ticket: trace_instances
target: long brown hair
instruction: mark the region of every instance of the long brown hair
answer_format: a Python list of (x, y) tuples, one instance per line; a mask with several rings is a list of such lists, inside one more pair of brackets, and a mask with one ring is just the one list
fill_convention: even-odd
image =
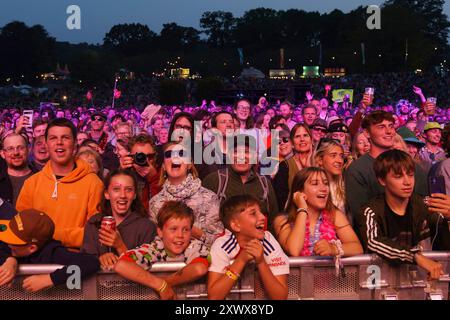
[[(119, 175), (123, 175), (131, 177), (136, 194), (136, 196), (131, 205), (130, 211), (138, 214), (143, 217), (148, 217), (139, 195), (136, 175), (132, 171), (128, 169), (115, 169), (110, 172), (106, 177), (104, 181), (105, 189), (104, 189), (106, 193), (111, 182), (112, 178)], [(112, 215), (111, 205), (109, 200), (105, 196), (103, 192), (102, 198), (98, 207), (99, 212), (104, 216), (108, 216)]]
[[(296, 206), (294, 202), (293, 197), (294, 193), (298, 191), (303, 192), (305, 188), (305, 185), (307, 181), (311, 176), (323, 173), (327, 177), (325, 170), (321, 168), (315, 167), (307, 167), (299, 171), (295, 176), (292, 183), (291, 189), (286, 207), (286, 210), (288, 214), (288, 219), (287, 223), (292, 223), (295, 221), (297, 214)], [(327, 201), (325, 209), (331, 214), (333, 214), (332, 222), (334, 220), (334, 207), (331, 196), (331, 192), (329, 192)]]
[(291, 142), (293, 146), (293, 152), (295, 156), (296, 152), (294, 146), (294, 138), (297, 130), (301, 127), (305, 129), (311, 140), (311, 150), (307, 159), (307, 166), (311, 166), (312, 164), (313, 144), (313, 139), (311, 131), (308, 126), (304, 123), (298, 123), (291, 129), (290, 134), (290, 136)]

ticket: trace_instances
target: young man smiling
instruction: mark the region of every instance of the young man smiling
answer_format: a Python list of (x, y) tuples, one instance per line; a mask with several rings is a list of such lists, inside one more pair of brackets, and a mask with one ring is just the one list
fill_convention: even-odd
[(45, 134), (47, 146), (50, 155), (50, 159), (41, 171), (26, 180), (17, 200), (16, 207), (18, 211), (33, 208), (47, 213), (55, 224), (55, 230), (54, 239), (61, 241), (66, 247), (80, 248), (83, 238), (84, 226), (89, 217), (96, 213), (103, 189), (103, 184), (95, 173), (91, 172), (90, 166), (84, 161), (80, 159), (75, 162), (76, 142), (76, 129), (70, 120), (63, 118), (58, 118), (49, 123)]
[(367, 205), (361, 209), (359, 225), (361, 231), (362, 241), (366, 251), (373, 252), (392, 262), (399, 263), (415, 263), (427, 271), (433, 279), (438, 279), (443, 273), (443, 267), (438, 263), (427, 258), (421, 254), (422, 249), (420, 245), (422, 241), (435, 235), (432, 241), (433, 250), (448, 250), (450, 246), (447, 220), (436, 213), (429, 213), (422, 198), (413, 193), (415, 182), (414, 174), (415, 164), (410, 155), (403, 151), (397, 150), (390, 150), (381, 154), (374, 162), (374, 172), (379, 182), (385, 189), (385, 195), (379, 195), (369, 201)]
[[(370, 151), (353, 162), (345, 173), (345, 186), (347, 206), (354, 222), (362, 206), (366, 204), (368, 200), (377, 195), (384, 193), (384, 188), (379, 183), (375, 175), (373, 164), (375, 160), (380, 154), (393, 148), (395, 132), (394, 125), (394, 120), (391, 113), (379, 110), (373, 112), (363, 119), (362, 127), (371, 144)], [(421, 170), (415, 169), (415, 177), (416, 183), (414, 188), (414, 192), (422, 196), (427, 196), (427, 187), (426, 178)]]

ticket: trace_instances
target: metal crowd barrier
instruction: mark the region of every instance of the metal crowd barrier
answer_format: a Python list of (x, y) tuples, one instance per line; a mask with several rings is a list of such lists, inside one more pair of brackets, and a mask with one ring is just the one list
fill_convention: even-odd
[[(449, 294), (450, 252), (425, 252), (425, 256), (439, 262), (443, 265), (445, 275), (438, 280), (430, 281), (424, 271), (415, 265), (391, 265), (376, 255), (362, 255), (342, 259), (344, 272), (341, 276), (336, 276), (334, 261), (328, 257), (300, 257), (290, 258), (290, 274), (288, 278), (288, 300), (313, 299), (340, 300), (348, 299), (357, 300), (423, 300), (427, 299), (438, 300), (449, 300)], [(0, 300), (151, 300), (158, 299), (156, 292), (144, 286), (125, 280), (114, 272), (102, 271), (84, 280), (80, 290), (74, 289), (69, 290), (66, 286), (59, 286), (36, 293), (29, 293), (22, 289), (22, 282), (25, 277), (31, 275), (49, 273), (61, 267), (57, 265), (20, 265), (17, 276), (11, 288), (4, 286), (0, 287)], [(241, 275), (240, 279), (233, 288), (227, 299), (232, 300), (262, 300), (267, 299), (264, 289), (254, 266), (248, 266)], [(206, 282), (206, 277), (198, 281), (181, 287), (176, 288), (178, 299), (185, 300), (193, 299), (198, 300), (207, 299)], [(185, 263), (157, 263), (153, 266), (152, 271), (161, 275), (166, 275), (174, 272), (183, 267)]]

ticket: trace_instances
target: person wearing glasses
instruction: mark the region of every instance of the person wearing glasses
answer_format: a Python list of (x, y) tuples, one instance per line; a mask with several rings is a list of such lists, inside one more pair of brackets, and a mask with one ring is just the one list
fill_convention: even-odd
[(105, 150), (107, 143), (109, 139), (108, 134), (104, 131), (104, 127), (106, 123), (107, 117), (106, 119), (106, 115), (100, 112), (94, 112), (91, 116), (90, 121), (91, 119), (90, 125), (91, 129), (89, 133), (89, 138), (96, 141), (103, 152)]
[(328, 129), (327, 122), (324, 120), (319, 118), (314, 121), (314, 122), (311, 127), (311, 131), (313, 140), (314, 147), (318, 144), (320, 140), (326, 136), (327, 132), (327, 127)]
[(157, 156), (155, 144), (153, 138), (147, 134), (143, 133), (131, 138), (129, 141), (129, 148), (130, 152), (125, 156), (119, 156), (120, 168), (123, 169), (130, 169), (136, 173), (138, 180), (138, 193), (141, 197), (144, 207), (148, 212), (148, 201), (161, 190), (158, 183), (159, 177), (159, 172), (160, 168), (156, 165)]
[(195, 221), (192, 231), (192, 236), (197, 239), (202, 241), (208, 245), (211, 245), (219, 234), (223, 232), (223, 226), (219, 217), (219, 211), (220, 203), (218, 198), (214, 192), (203, 187), (202, 186), (196, 170), (185, 147), (181, 144), (176, 142), (169, 142), (163, 146), (164, 159), (161, 169), (160, 184), (163, 190), (150, 199), (149, 206), (150, 219), (157, 224), (158, 218), (158, 213), (165, 202), (170, 201), (180, 201), (184, 203), (192, 209), (194, 213)]
[(260, 174), (269, 175), (262, 169), (264, 168), (268, 169), (271, 164), (271, 160), (276, 160), (276, 165), (273, 169), (272, 173), (270, 174), (270, 178), (273, 179), (278, 171), (279, 165), (282, 161), (287, 160), (293, 156), (293, 147), (290, 138), (290, 134), (289, 129), (286, 124), (282, 124), (277, 126), (274, 130), (278, 130), (278, 138), (276, 142), (278, 145), (278, 154), (274, 154), (271, 144), (267, 152), (267, 157), (262, 159), (259, 164), (260, 170)]
[(1, 157), (5, 160), (6, 166), (6, 170), (2, 170), (0, 173), (0, 196), (3, 200), (8, 202), (15, 207), (17, 198), (21, 190), (26, 179), (38, 171), (33, 169), (29, 166), (28, 159), (29, 148), (28, 147), (28, 141), (25, 136), (15, 133), (11, 133), (4, 138), (2, 142), (2, 147), (0, 153)]

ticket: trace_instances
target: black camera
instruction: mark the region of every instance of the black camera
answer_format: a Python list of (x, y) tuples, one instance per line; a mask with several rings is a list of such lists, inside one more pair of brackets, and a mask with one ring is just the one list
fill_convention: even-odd
[(141, 153), (142, 152), (138, 153), (134, 153), (136, 154), (132, 155), (133, 159), (133, 161), (136, 165), (141, 166), (143, 167), (148, 166), (147, 159), (147, 155), (145, 153)]

